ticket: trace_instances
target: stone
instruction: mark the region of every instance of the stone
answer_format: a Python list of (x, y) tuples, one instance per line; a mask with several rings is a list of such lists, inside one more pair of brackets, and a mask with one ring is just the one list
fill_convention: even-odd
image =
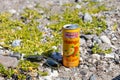
[(51, 55), (52, 58), (60, 62), (61, 60), (62, 62), (62, 57), (61, 53), (55, 52), (54, 51)]
[(9, 56), (14, 57), (16, 58), (19, 59), (21, 58), (21, 54), (19, 53), (14, 53)]
[(15, 58), (7, 56), (4, 56), (0, 55), (0, 62), (3, 66), (8, 67), (16, 67), (18, 64), (18, 60)]
[(90, 80), (97, 80), (96, 77), (95, 73), (94, 75), (93, 73), (90, 77)]
[(82, 70), (81, 69), (80, 74), (85, 76), (87, 74), (87, 70)]
[(92, 58), (99, 60), (100, 60), (100, 55), (98, 54), (92, 54)]
[(15, 40), (12, 42), (12, 46), (15, 47), (20, 46), (21, 40)]
[(11, 9), (9, 11), (11, 14), (15, 14), (17, 11), (15, 9)]
[(81, 7), (81, 5), (77, 4), (75, 7), (75, 8), (80, 9)]
[(99, 38), (105, 43), (111, 44), (111, 42), (109, 38), (107, 36), (103, 35)]
[(92, 42), (95, 43), (101, 44), (102, 43), (101, 39), (98, 38), (100, 37), (95, 36), (92, 38)]
[(26, 57), (26, 60), (28, 60), (32, 62), (41, 62), (43, 58), (42, 56), (38, 55), (30, 55)]
[(105, 58), (113, 58), (114, 60), (114, 54), (116, 53), (111, 53), (109, 54), (105, 54)]
[(84, 18), (84, 22), (92, 22), (92, 17), (89, 13), (85, 13)]
[(86, 40), (84, 38), (80, 38), (80, 45), (85, 45), (86, 44)]

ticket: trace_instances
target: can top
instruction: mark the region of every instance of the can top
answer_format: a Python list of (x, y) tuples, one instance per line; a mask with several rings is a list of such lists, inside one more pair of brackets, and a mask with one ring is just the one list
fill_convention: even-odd
[(65, 29), (75, 29), (79, 27), (78, 25), (74, 24), (67, 24), (62, 27)]

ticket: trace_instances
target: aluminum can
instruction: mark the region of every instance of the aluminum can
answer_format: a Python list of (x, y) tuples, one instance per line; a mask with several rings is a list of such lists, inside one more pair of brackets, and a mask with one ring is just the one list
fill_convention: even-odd
[(80, 43), (80, 36), (79, 38), (80, 34), (80, 29), (77, 25), (73, 24), (68, 24), (63, 26), (63, 32), (62, 30), (63, 36), (63, 65), (66, 67), (74, 67), (78, 66), (80, 61), (79, 62), (80, 58), (79, 60), (80, 56), (80, 53), (79, 49)]

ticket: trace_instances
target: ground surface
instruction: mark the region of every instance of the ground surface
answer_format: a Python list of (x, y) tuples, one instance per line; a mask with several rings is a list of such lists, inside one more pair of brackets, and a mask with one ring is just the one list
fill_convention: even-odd
[[(40, 76), (38, 80), (120, 80), (120, 79), (117, 79), (120, 74), (120, 1), (118, 0), (94, 0), (96, 1), (100, 1), (100, 4), (103, 3), (109, 8), (112, 8), (112, 10), (108, 11), (104, 11), (97, 14), (95, 15), (102, 15), (106, 16), (107, 28), (106, 30), (102, 32), (99, 36), (95, 34), (87, 35), (83, 34), (82, 33), (80, 37), (81, 41), (80, 51), (81, 53), (80, 64), (78, 67), (74, 68), (66, 68), (63, 66), (60, 67), (57, 71), (55, 70), (52, 71), (51, 68), (45, 68), (41, 66), (38, 68), (45, 70), (49, 72), (49, 75), (44, 77), (42, 77)], [(51, 11), (49, 14), (49, 15), (58, 13), (62, 13), (62, 11), (64, 7), (60, 6), (66, 3), (74, 3), (77, 5), (78, 3), (73, 2), (75, 1), (73, 0), (0, 0), (0, 12), (9, 11), (10, 13), (15, 14), (15, 17), (18, 17), (23, 10), (23, 9), (27, 7), (33, 9), (36, 5), (37, 4), (41, 5), (41, 6), (46, 8)], [(94, 44), (94, 42), (97, 42), (100, 46), (102, 49), (111, 48), (112, 48), (112, 52), (108, 54), (105, 55), (101, 54), (92, 54), (91, 52), (91, 48)], [(7, 66), (11, 66), (12, 64), (16, 64), (14, 66), (17, 64), (17, 60), (15, 59), (11, 59), (11, 57), (10, 56), (7, 61), (11, 60), (12, 61), (7, 64), (11, 64), (9, 65), (5, 64), (4, 58), (2, 55), (3, 52), (9, 53), (9, 51), (8, 51), (1, 46), (0, 51), (1, 49), (0, 56), (0, 63), (1, 63)], [(44, 18), (40, 20), (41, 25), (47, 26), (46, 25), (51, 22), (49, 21)], [(115, 27), (113, 27), (116, 22), (116, 26), (117, 26), (115, 31), (112, 29)], [(0, 80), (4, 80), (1, 76), (0, 79)], [(78, 0), (80, 2), (84, 0)], [(5, 56), (6, 60), (7, 60), (7, 58)], [(41, 65), (44, 63), (40, 63)], [(78, 5), (77, 9), (79, 7)], [(37, 80), (36, 78), (35, 80)], [(15, 60), (15, 63), (14, 62)]]

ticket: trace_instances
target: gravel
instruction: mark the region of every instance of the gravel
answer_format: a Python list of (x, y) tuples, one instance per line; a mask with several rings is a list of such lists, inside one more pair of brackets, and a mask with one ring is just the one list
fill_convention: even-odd
[[(97, 13), (98, 18), (101, 14), (102, 15), (106, 16), (107, 29), (104, 31), (99, 35), (91, 34), (93, 35), (87, 34), (88, 35), (82, 34), (81, 34), (80, 38), (81, 40), (80, 45), (81, 61), (79, 66), (75, 68), (66, 68), (63, 66), (62, 66), (57, 70), (59, 71), (53, 70), (52, 72), (50, 67), (47, 68), (47, 70), (49, 73), (49, 75), (47, 76), (42, 77), (40, 76), (39, 80), (83, 80), (111, 80), (119, 77), (116, 76), (120, 75), (120, 65), (119, 67), (120, 61), (120, 17), (120, 2), (119, 0), (113, 1), (115, 0), (91, 0), (93, 1), (101, 3), (99, 4), (105, 3), (107, 8), (112, 8), (112, 10), (101, 12), (98, 15)], [(61, 13), (63, 9), (62, 5), (66, 3), (74, 3), (75, 0), (31, 0), (0, 0), (1, 5), (0, 8), (0, 12), (7, 11), (11, 13), (12, 14), (19, 16), (19, 15), (23, 10), (23, 9), (27, 7), (32, 9), (38, 4), (45, 8), (46, 8), (52, 12), (49, 14)], [(16, 53), (16, 54), (13, 55), (13, 52), (7, 49), (4, 49), (1, 45), (0, 47), (0, 63), (4, 65), (6, 67), (16, 67), (18, 63), (17, 57), (19, 60), (21, 55)], [(54, 36), (52, 34), (53, 31), (45, 26), (48, 25), (51, 23), (49, 19), (49, 15), (44, 14), (44, 11), (40, 11), (40, 14), (42, 14), (42, 18), (40, 21), (41, 25), (37, 26), (40, 31), (47, 33), (43, 35), (43, 39), (41, 41), (45, 43), (46, 42), (47, 42), (46, 38), (49, 37), (54, 38)], [(112, 52), (109, 54), (103, 54), (105, 55), (99, 54), (92, 54), (91, 48), (93, 47), (95, 43), (99, 44), (101, 49), (105, 50), (111, 48), (112, 48)], [(83, 13), (79, 13), (80, 17), (83, 17), (84, 21), (87, 22), (91, 22), (93, 21), (92, 16), (93, 15), (89, 13), (85, 13), (83, 16)], [(21, 46), (21, 41), (19, 40), (14, 40), (11, 45), (14, 47)], [(75, 7), (79, 9), (83, 7), (82, 6), (81, 4), (77, 4), (77, 2), (81, 2), (84, 0), (76, 0)], [(60, 58), (61, 61), (61, 56), (59, 56), (55, 54), (53, 54), (54, 59), (59, 58)], [(115, 23), (117, 23), (117, 27), (115, 31), (113, 31), (114, 22)], [(46, 68), (44, 67), (42, 67), (43, 72), (45, 69), (46, 71)], [(0, 77), (0, 80), (2, 80), (3, 77)], [(3, 44), (3, 42), (0, 42), (0, 44)], [(20, 29), (20, 28), (21, 27), (17, 28)]]

